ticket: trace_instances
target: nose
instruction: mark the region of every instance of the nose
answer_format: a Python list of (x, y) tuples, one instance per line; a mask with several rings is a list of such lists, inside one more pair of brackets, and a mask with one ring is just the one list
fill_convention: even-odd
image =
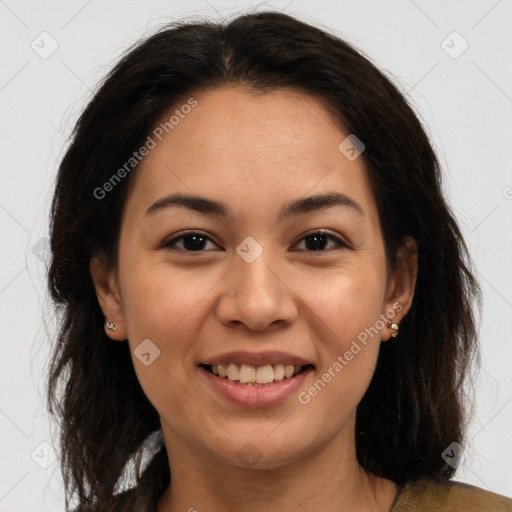
[(280, 266), (275, 262), (267, 261), (263, 254), (254, 261), (249, 263), (237, 255), (234, 259), (233, 266), (223, 280), (223, 286), (220, 298), (217, 304), (217, 319), (226, 326), (231, 327), (243, 324), (249, 329), (255, 331), (262, 331), (270, 329), (282, 328), (293, 323), (298, 314), (297, 298), (293, 292), (293, 287), (289, 277), (289, 273), (285, 274)]

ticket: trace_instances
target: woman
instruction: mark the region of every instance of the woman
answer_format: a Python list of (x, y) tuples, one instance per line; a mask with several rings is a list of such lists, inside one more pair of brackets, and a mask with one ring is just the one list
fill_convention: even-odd
[[(131, 49), (113, 69), (81, 116), (59, 170), (52, 210), (50, 288), (54, 301), (63, 308), (63, 319), (50, 370), (48, 393), (50, 410), (61, 422), (66, 504), (78, 497), (78, 510), (177, 511), (341, 510), (357, 512), (419, 510), (512, 510), (510, 498), (453, 480), (464, 441), (466, 419), (463, 385), (477, 348), (473, 304), (481, 295), (459, 228), (443, 196), (438, 162), (421, 124), (395, 86), (362, 54), (342, 40), (284, 14), (271, 12), (242, 15), (228, 24), (180, 23), (164, 28)], [(161, 438), (155, 454), (147, 451), (149, 441)], [(62, 397), (56, 392), (59, 380), (67, 384)], [(135, 466), (135, 487), (126, 472)]]

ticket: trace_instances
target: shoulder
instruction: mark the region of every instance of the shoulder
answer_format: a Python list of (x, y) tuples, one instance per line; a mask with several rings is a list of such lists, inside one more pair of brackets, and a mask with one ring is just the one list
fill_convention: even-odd
[(428, 512), (440, 512), (444, 511), (457, 512), (512, 512), (512, 499), (502, 495), (468, 484), (456, 481), (441, 481), (426, 477), (406, 484), (401, 489), (390, 512), (411, 512), (415, 511)]

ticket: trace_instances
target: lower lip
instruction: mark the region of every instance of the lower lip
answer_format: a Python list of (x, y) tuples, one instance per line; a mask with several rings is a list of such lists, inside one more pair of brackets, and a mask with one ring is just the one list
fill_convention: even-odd
[(236, 404), (247, 407), (265, 407), (277, 405), (298, 391), (313, 368), (309, 367), (296, 376), (290, 378), (286, 378), (281, 381), (271, 385), (259, 387), (236, 384), (225, 378), (218, 377), (201, 366), (199, 368), (200, 373), (206, 377), (216, 391)]

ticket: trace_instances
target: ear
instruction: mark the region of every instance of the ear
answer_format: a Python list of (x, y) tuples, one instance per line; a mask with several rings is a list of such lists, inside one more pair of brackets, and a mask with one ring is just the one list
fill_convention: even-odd
[(387, 316), (386, 326), (382, 330), (382, 341), (386, 341), (397, 331), (387, 325), (388, 321), (397, 324), (402, 320), (410, 309), (413, 301), (418, 269), (418, 250), (416, 240), (411, 237), (405, 237), (404, 241), (397, 251), (395, 265), (389, 280), (383, 314)]
[(123, 341), (127, 339), (127, 334), (121, 300), (119, 294), (115, 271), (108, 266), (105, 259), (99, 256), (92, 256), (90, 263), (90, 272), (96, 291), (99, 304), (105, 317), (105, 322), (109, 320), (113, 322), (116, 328), (115, 331), (105, 328), (106, 333), (112, 340)]

